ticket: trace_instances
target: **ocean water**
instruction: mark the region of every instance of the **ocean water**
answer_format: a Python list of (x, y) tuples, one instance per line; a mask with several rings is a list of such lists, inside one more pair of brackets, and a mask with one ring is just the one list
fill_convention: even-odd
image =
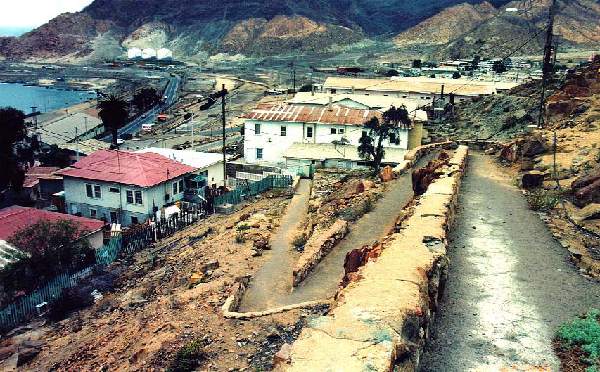
[(21, 110), (26, 113), (31, 113), (31, 106), (37, 106), (37, 110), (43, 112), (49, 112), (64, 108), (92, 99), (96, 99), (96, 93), (87, 91), (60, 90), (56, 89), (34, 86), (27, 86), (20, 84), (14, 84), (0, 83), (0, 107), (13, 107)]

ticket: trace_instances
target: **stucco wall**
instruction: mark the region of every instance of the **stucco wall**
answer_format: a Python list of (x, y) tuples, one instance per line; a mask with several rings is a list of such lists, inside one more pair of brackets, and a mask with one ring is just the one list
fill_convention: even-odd
[(282, 371), (391, 371), (395, 369), (403, 371), (413, 371), (418, 369), (419, 359), (428, 334), (429, 325), (437, 309), (437, 303), (441, 294), (447, 272), (447, 233), (452, 222), (457, 201), (457, 195), (467, 156), (467, 148), (461, 145), (455, 153), (443, 176), (430, 185), (426, 193), (418, 199), (411, 214), (403, 223), (400, 232), (392, 234), (382, 242), (383, 249), (380, 256), (362, 267), (357, 280), (349, 283), (347, 287), (339, 292), (336, 306), (329, 314), (310, 321), (292, 346), (288, 363), (277, 367)]

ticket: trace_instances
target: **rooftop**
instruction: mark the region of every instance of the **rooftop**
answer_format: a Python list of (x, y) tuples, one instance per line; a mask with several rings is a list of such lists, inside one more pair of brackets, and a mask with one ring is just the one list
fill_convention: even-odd
[(77, 224), (83, 229), (92, 232), (98, 231), (104, 227), (105, 222), (93, 219), (54, 212), (32, 208), (17, 206), (13, 206), (4, 209), (0, 209), (0, 240), (8, 240), (16, 232), (40, 221), (46, 221), (55, 222), (63, 220), (71, 221)]
[(54, 174), (61, 168), (55, 167), (46, 167), (38, 166), (36, 167), (32, 167), (26, 172), (23, 187), (30, 188), (36, 186), (39, 182), (39, 178), (50, 179), (58, 179), (63, 178)]
[(190, 150), (178, 150), (162, 148), (154, 148), (148, 148), (136, 151), (136, 153), (153, 153), (161, 155), (178, 162), (198, 169), (206, 168), (223, 161), (223, 154), (213, 153), (198, 152)]
[(81, 154), (88, 155), (100, 150), (105, 150), (110, 148), (110, 143), (94, 139), (90, 139), (81, 141), (77, 143), (67, 143), (59, 146), (60, 148), (68, 150), (75, 152), (79, 152)]
[(350, 125), (361, 126), (367, 121), (374, 117), (382, 118), (381, 112), (373, 110), (354, 109), (337, 105), (320, 108), (311, 106), (275, 103), (270, 103), (266, 104), (262, 104), (250, 112), (243, 115), (242, 117), (248, 119), (264, 121), (272, 121), (327, 124), (340, 125)]
[(102, 125), (102, 121), (96, 117), (84, 112), (78, 112), (47, 123), (41, 123), (38, 129), (41, 136), (41, 141), (49, 145), (61, 145), (69, 142), (82, 135), (88, 131)]
[(393, 106), (397, 107), (404, 106), (411, 114), (411, 118), (418, 121), (427, 121), (427, 113), (422, 110), (416, 110), (419, 106), (415, 100), (406, 99), (386, 96), (369, 96), (362, 94), (339, 94), (303, 92), (299, 92), (287, 103), (306, 105), (317, 105), (324, 106), (330, 104), (330, 98), (332, 104), (347, 107), (353, 103), (364, 106), (364, 109), (376, 110), (387, 109)]
[[(284, 152), (283, 157), (293, 159), (303, 159), (316, 160), (320, 161), (330, 159), (335, 159), (355, 161), (365, 161), (359, 156), (357, 146), (345, 145), (338, 145), (330, 143), (315, 144), (313, 143), (295, 143)], [(383, 163), (399, 163), (403, 161), (406, 150), (394, 148), (385, 148), (385, 153)]]
[(194, 171), (197, 169), (154, 153), (139, 153), (110, 150), (101, 150), (91, 154), (77, 162), (70, 167), (57, 172), (64, 176), (99, 181), (117, 183), (142, 187), (151, 187)]
[(443, 85), (445, 93), (454, 93), (458, 95), (464, 95), (471, 96), (495, 94), (498, 89), (506, 89), (506, 86), (512, 84), (516, 85), (516, 83), (499, 82), (490, 82), (465, 79), (430, 78), (426, 77), (396, 77), (389, 79), (373, 79), (357, 78), (335, 77), (328, 77), (323, 86), (326, 89), (353, 89), (371, 91), (376, 91), (430, 93), (440, 94)]

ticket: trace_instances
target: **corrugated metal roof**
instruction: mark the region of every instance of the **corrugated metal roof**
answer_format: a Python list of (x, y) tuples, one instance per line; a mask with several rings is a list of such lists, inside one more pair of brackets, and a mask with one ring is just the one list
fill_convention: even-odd
[(94, 232), (100, 230), (106, 223), (102, 221), (93, 219), (65, 214), (32, 208), (17, 206), (0, 209), (0, 240), (6, 240), (13, 236), (15, 232), (34, 224), (42, 220), (45, 221), (55, 222), (63, 220), (71, 221), (77, 224), (83, 229), (90, 232)]
[(48, 179), (53, 178), (57, 179), (62, 178), (54, 174), (61, 168), (55, 167), (43, 167), (39, 166), (37, 167), (32, 167), (28, 169), (26, 173), (24, 182), (22, 187), (29, 188), (36, 186), (39, 183), (39, 179), (42, 178)]
[(143, 187), (151, 187), (196, 170), (196, 168), (186, 165), (155, 153), (138, 153), (110, 150), (101, 150), (89, 155), (67, 168), (56, 173), (65, 176), (99, 181), (110, 182)]
[(247, 119), (266, 121), (298, 122), (326, 124), (362, 126), (365, 122), (374, 117), (382, 118), (382, 114), (378, 111), (347, 108), (335, 105), (321, 108), (301, 105), (285, 104), (274, 104), (273, 103), (260, 105), (252, 111), (241, 116)]
[(180, 150), (161, 148), (148, 148), (136, 151), (136, 153), (155, 153), (166, 157), (173, 160), (198, 169), (206, 168), (223, 161), (223, 155), (218, 153), (208, 153), (189, 150)]

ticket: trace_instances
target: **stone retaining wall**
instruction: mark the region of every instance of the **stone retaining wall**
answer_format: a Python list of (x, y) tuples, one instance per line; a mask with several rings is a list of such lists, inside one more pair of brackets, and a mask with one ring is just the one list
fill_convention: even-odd
[(328, 253), (334, 248), (337, 243), (345, 237), (349, 230), (347, 221), (343, 220), (338, 220), (327, 230), (317, 236), (311, 237), (302, 254), (293, 269), (293, 287), (297, 286)]
[(416, 201), (412, 215), (405, 220), (400, 232), (392, 234), (385, 239), (381, 255), (361, 268), (359, 272), (359, 280), (352, 282), (338, 294), (336, 306), (329, 315), (316, 318), (305, 327), (297, 341), (292, 346), (288, 363), (278, 365), (278, 370), (299, 371), (392, 371), (396, 365), (402, 371), (416, 370), (428, 332), (430, 323), (437, 309), (438, 300), (442, 294), (447, 272), (447, 233), (453, 220), (460, 184), (467, 158), (468, 148), (460, 145), (452, 158), (443, 176), (432, 183), (425, 194)]

